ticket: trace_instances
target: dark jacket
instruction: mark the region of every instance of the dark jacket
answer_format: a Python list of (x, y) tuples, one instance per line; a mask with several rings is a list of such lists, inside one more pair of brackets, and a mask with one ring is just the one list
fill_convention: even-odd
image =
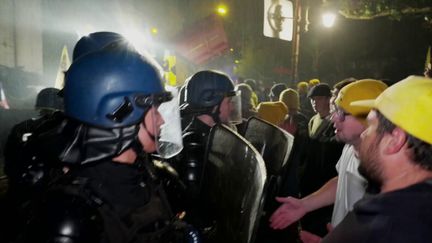
[(354, 208), (337, 227), (322, 240), (323, 243), (339, 242), (362, 243), (372, 242), (377, 243), (404, 243), (408, 242), (413, 243), (422, 243), (431, 242), (432, 222), (432, 212), (431, 208), (432, 202), (432, 179), (406, 188), (390, 192), (363, 198), (354, 205)]
[[(300, 170), (300, 192), (302, 197), (305, 197), (321, 188), (324, 184), (332, 178), (338, 175), (335, 167), (341, 155), (344, 144), (337, 141), (336, 142), (333, 124), (327, 116), (321, 123), (314, 134), (309, 139), (305, 148), (302, 149), (305, 154), (302, 166)], [(326, 224), (331, 221), (333, 206), (328, 206), (309, 213), (302, 218), (303, 229), (319, 235), (323, 236), (327, 233)]]

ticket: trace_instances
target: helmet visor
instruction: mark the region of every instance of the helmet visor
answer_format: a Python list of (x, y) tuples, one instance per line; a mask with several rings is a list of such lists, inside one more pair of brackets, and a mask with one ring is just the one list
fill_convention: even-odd
[(229, 105), (229, 124), (239, 124), (242, 122), (241, 109), (241, 92), (242, 91), (238, 90), (236, 92), (235, 90), (235, 95), (227, 97), (229, 100), (228, 107)]
[[(164, 122), (158, 128), (157, 126), (158, 131), (155, 131), (156, 136), (156, 144), (158, 156), (165, 159), (170, 158), (176, 155), (183, 149), (182, 136), (181, 124), (180, 119), (180, 111), (178, 103), (178, 92), (176, 88), (171, 86), (167, 86), (164, 88), (172, 94), (172, 99), (168, 101), (161, 103), (158, 108), (157, 111)], [(158, 124), (156, 120), (154, 124)]]

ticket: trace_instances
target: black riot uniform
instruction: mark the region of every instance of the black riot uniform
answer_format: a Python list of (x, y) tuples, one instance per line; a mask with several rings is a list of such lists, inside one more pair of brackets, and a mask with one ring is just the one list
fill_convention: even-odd
[(186, 128), (183, 132), (183, 151), (177, 156), (169, 161), (171, 163), (178, 173), (182, 187), (178, 183), (168, 186), (168, 195), (176, 212), (186, 212), (185, 220), (191, 223), (195, 226), (202, 229), (211, 227), (213, 218), (213, 213), (202, 201), (200, 195), (202, 184), (202, 178), (204, 170), (205, 151), (211, 127), (210, 127), (195, 117)]
[[(31, 203), (29, 222), (18, 238), (17, 242), (111, 242), (115, 243), (132, 242), (198, 242), (198, 236), (190, 226), (174, 217), (165, 196), (149, 153), (154, 152), (155, 141), (164, 131), (160, 126), (163, 121), (158, 110), (161, 104), (171, 99), (170, 93), (164, 90), (160, 75), (153, 61), (142, 56), (127, 45), (119, 43), (83, 56), (73, 63), (66, 74), (64, 91), (66, 124), (61, 136), (67, 138), (67, 143), (59, 157), (67, 172), (49, 182), (47, 190)], [(84, 86), (86, 92), (82, 92)]]
[[(8, 178), (9, 187), (8, 191), (10, 195), (15, 198), (24, 197), (28, 197), (29, 191), (35, 185), (41, 181), (43, 177), (44, 171), (40, 165), (40, 161), (36, 162), (44, 151), (40, 147), (50, 139), (35, 139), (40, 137), (53, 127), (59, 125), (63, 119), (63, 117), (60, 111), (64, 108), (62, 98), (58, 96), (59, 89), (53, 88), (44, 88), (38, 94), (36, 100), (35, 109), (39, 111), (40, 117), (26, 120), (14, 126), (9, 134), (5, 147), (5, 164), (4, 171)], [(50, 144), (52, 150), (57, 144)]]
[[(0, 229), (0, 234), (6, 243), (15, 236), (26, 222), (28, 217), (30, 201), (45, 191), (51, 180), (52, 180), (63, 174), (63, 166), (59, 161), (59, 156), (66, 145), (68, 138), (73, 136), (74, 132), (65, 121), (63, 111), (63, 90), (58, 90), (54, 88), (47, 88), (40, 91), (37, 96), (35, 108), (39, 110), (41, 116), (36, 119), (27, 120), (15, 126), (10, 133), (5, 148), (5, 164), (4, 171), (7, 176), (8, 182), (8, 188), (6, 196), (0, 202), (0, 215), (9, 222), (7, 227)], [(76, 44), (73, 51), (73, 61), (84, 55), (101, 49), (110, 44), (115, 43), (125, 42), (125, 38), (117, 33), (109, 32), (95, 32), (81, 38)], [(59, 134), (63, 130), (70, 131)]]
[(25, 222), (28, 211), (28, 202), (41, 193), (46, 187), (50, 178), (63, 174), (61, 166), (58, 163), (57, 155), (59, 154), (62, 148), (62, 138), (56, 135), (58, 130), (54, 128), (59, 128), (64, 118), (60, 110), (62, 105), (61, 100), (57, 95), (58, 90), (52, 88), (48, 88), (41, 91), (38, 95), (36, 104), (36, 108), (39, 109), (41, 115), (39, 118), (26, 120), (14, 126), (9, 135), (5, 147), (5, 162), (4, 171), (7, 176), (8, 186), (5, 196), (0, 203), (0, 214), (2, 218), (7, 220), (9, 226), (0, 229), (0, 234), (5, 242), (13, 238)]
[[(176, 211), (186, 211), (185, 220), (198, 227), (204, 235), (204, 239), (208, 239), (212, 231), (212, 227), (214, 220), (214, 216), (210, 206), (205, 204), (202, 200), (201, 196), (202, 192), (202, 181), (205, 167), (204, 162), (210, 131), (213, 125), (223, 123), (230, 124), (232, 115), (228, 119), (221, 116), (221, 104), (226, 97), (231, 101), (235, 98), (241, 99), (235, 89), (232, 80), (226, 75), (216, 71), (207, 70), (196, 73), (186, 80), (185, 95), (182, 106), (182, 117), (188, 117), (189, 123), (183, 131), (183, 143), (184, 147), (182, 152), (170, 162), (179, 174), (179, 177), (184, 185), (184, 191), (170, 189), (169, 197), (171, 201), (182, 202), (176, 205)], [(235, 110), (241, 120), (240, 110)], [(207, 119), (201, 119), (204, 115)]]
[(147, 158), (141, 158), (131, 165), (116, 163), (108, 160), (89, 165), (72, 171), (57, 181), (49, 189), (44, 196), (35, 206), (34, 216), (30, 222), (28, 230), (21, 240), (25, 242), (44, 242), (48, 239), (58, 242), (92, 242), (181, 242), (185, 241), (182, 231), (190, 227), (179, 221), (172, 223), (174, 219), (162, 188), (152, 176), (151, 161)]

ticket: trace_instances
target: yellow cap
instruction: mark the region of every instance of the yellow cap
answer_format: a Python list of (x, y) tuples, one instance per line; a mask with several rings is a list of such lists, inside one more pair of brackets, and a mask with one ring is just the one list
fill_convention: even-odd
[(431, 107), (432, 103), (432, 80), (424, 77), (416, 76), (409, 76), (409, 77), (393, 85), (386, 90), (374, 100), (364, 100), (351, 103), (352, 106), (374, 108), (380, 111), (387, 119), (413, 136), (430, 144), (432, 144), (432, 130), (431, 126), (432, 122), (432, 111)]
[(262, 102), (258, 105), (257, 109), (258, 113), (258, 117), (277, 126), (281, 124), (284, 120), (288, 112), (288, 110), (284, 103), (279, 101), (275, 101), (277, 102)]
[(351, 106), (351, 102), (368, 99), (374, 99), (384, 91), (388, 86), (383, 82), (378, 80), (370, 79), (362, 79), (347, 85), (341, 89), (335, 101), (336, 105), (341, 108), (348, 113), (358, 118), (365, 118), (371, 109), (367, 107)]
[(293, 109), (299, 109), (299, 96), (298, 92), (293, 89), (289, 88), (285, 90), (280, 94), (279, 101), (280, 101), (284, 103), (288, 109), (288, 110)]
[(318, 79), (313, 79), (309, 80), (309, 85), (312, 86), (316, 85), (320, 83), (320, 80)]
[(308, 83), (304, 81), (300, 81), (302, 82), (297, 83), (297, 89), (299, 93), (307, 93), (308, 91)]

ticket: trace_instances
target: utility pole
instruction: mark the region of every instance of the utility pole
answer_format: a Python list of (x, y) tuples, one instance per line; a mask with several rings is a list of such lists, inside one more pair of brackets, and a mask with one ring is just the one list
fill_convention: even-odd
[(295, 0), (294, 3), (294, 9), (293, 30), (293, 34), (292, 51), (291, 64), (292, 76), (292, 80), (293, 84), (294, 84), (299, 81), (298, 78), (298, 72), (299, 56), (300, 44), (300, 40), (301, 24), (300, 26), (301, 20), (301, 0)]

